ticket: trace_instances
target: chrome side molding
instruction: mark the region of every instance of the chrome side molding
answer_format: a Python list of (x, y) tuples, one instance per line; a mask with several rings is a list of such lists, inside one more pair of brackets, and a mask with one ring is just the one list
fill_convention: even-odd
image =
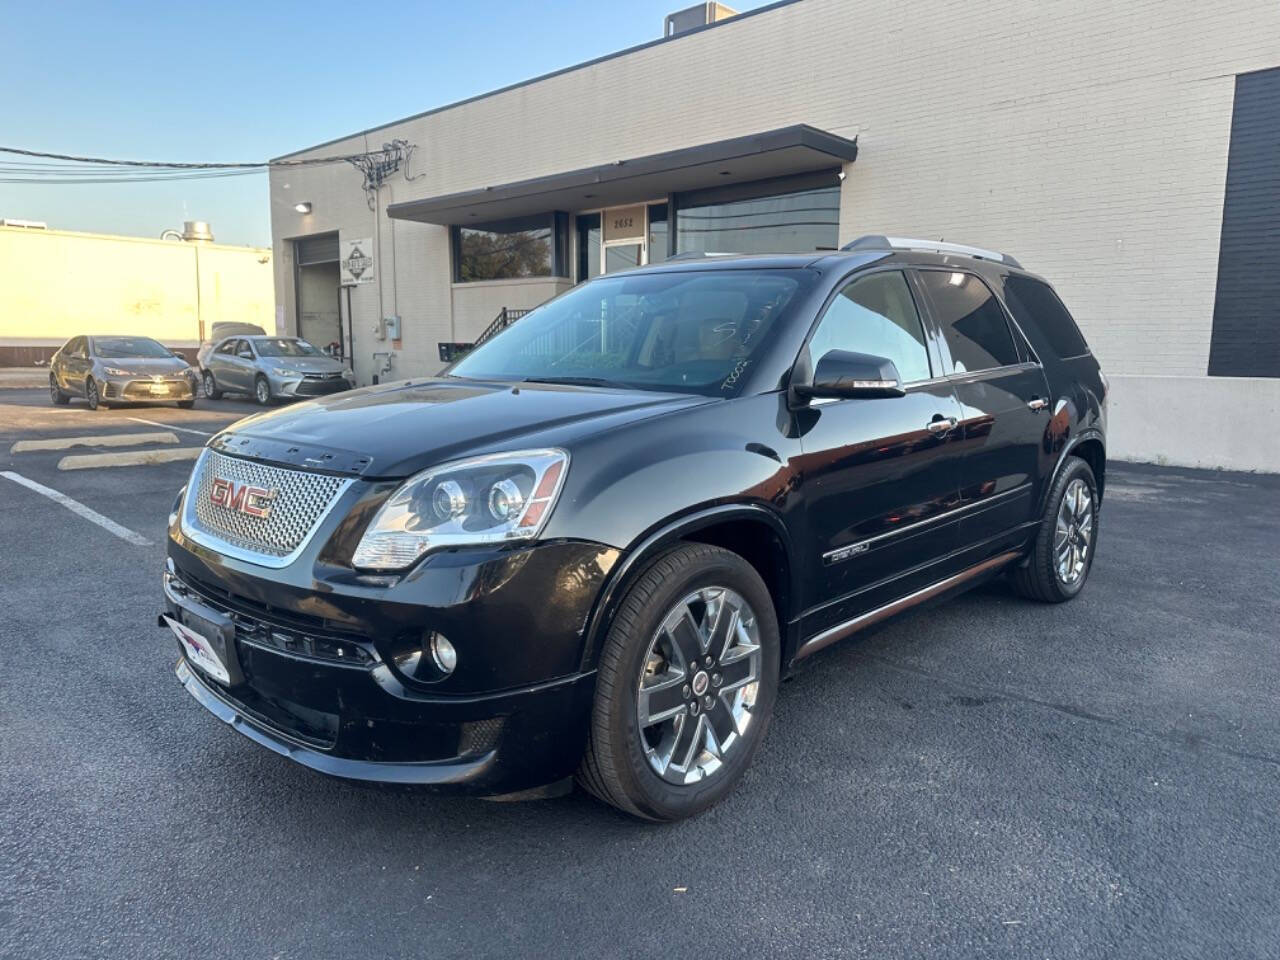
[(796, 662), (803, 659), (839, 640), (926, 601), (1013, 561), (1019, 556), (1019, 551), (1009, 551), (988, 559), (913, 593), (876, 608), (826, 630), (803, 642), (798, 649), (795, 658)]

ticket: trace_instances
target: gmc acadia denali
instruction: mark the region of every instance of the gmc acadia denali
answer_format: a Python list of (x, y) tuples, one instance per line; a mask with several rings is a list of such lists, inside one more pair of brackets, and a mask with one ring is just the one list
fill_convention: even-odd
[(1050, 286), (1004, 254), (956, 245), (870, 235), (833, 254), (684, 258), (584, 282), (486, 341), (435, 378), (385, 384), (258, 415), (217, 434), (202, 453), (170, 516), (162, 622), (178, 636), (178, 678), (202, 706), (256, 742), (324, 774), (498, 796), (543, 796), (578, 781), (597, 797), (643, 819), (674, 820), (702, 811), (733, 788), (764, 738), (780, 679), (797, 661), (884, 618), (1004, 573), (1030, 599), (1065, 602), (1083, 589), (1096, 550), (1104, 482), (1106, 381), (1070, 315)]

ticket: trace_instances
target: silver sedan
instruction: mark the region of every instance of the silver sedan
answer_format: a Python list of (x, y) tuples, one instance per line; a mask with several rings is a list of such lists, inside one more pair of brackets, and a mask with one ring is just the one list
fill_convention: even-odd
[(91, 409), (120, 402), (175, 402), (184, 409), (194, 406), (197, 384), (196, 374), (185, 359), (151, 338), (132, 336), (80, 336), (71, 338), (51, 359), (49, 383), (51, 399), (55, 404), (66, 405), (72, 397), (85, 397)]
[(354, 375), (342, 363), (301, 338), (270, 336), (232, 336), (220, 341), (206, 357), (202, 376), (206, 396), (216, 400), (225, 392), (248, 393), (263, 407), (278, 398), (301, 398), (322, 396), (354, 387)]

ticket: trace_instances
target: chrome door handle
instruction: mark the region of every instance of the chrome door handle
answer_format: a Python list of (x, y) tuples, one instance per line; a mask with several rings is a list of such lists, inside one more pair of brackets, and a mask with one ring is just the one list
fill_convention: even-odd
[(927, 429), (932, 433), (936, 435), (941, 435), (949, 432), (956, 427), (957, 421), (955, 417), (948, 417), (946, 418), (934, 419), (927, 424)]
[(1027, 405), (1031, 410), (1037, 412), (1048, 407), (1048, 400), (1043, 398), (1035, 397), (1030, 400)]

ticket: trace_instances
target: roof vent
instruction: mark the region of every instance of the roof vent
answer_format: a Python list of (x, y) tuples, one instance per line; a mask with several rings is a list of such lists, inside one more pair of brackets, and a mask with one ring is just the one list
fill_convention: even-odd
[(204, 221), (184, 221), (182, 236), (183, 241), (192, 242), (212, 243), (214, 239), (211, 229), (208, 223)]
[(668, 38), (694, 30), (735, 16), (738, 12), (725, 4), (717, 2), (703, 2), (667, 15), (665, 19), (664, 36)]

